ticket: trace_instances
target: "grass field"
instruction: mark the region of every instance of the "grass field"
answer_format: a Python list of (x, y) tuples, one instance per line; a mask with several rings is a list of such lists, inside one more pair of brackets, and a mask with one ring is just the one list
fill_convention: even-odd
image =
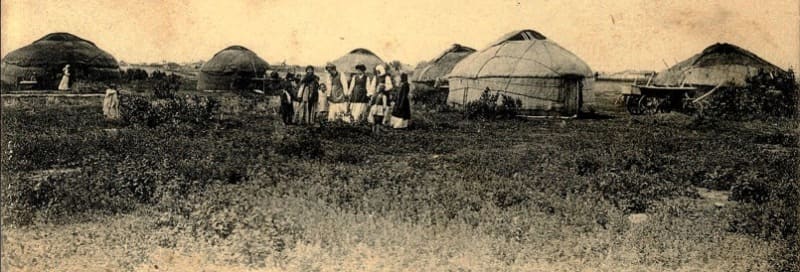
[(465, 121), (456, 113), (435, 113), (415, 108), (413, 129), (372, 135), (369, 128), (334, 124), (316, 128), (284, 127), (276, 117), (263, 111), (232, 113), (206, 126), (164, 125), (153, 128), (110, 124), (103, 121), (100, 104), (64, 103), (49, 107), (28, 104), (4, 105), (2, 123), (3, 202), (2, 271), (286, 271), (798, 271), (797, 120), (735, 122), (698, 120), (678, 113), (636, 118), (614, 110), (612, 92), (597, 96), (610, 119)]

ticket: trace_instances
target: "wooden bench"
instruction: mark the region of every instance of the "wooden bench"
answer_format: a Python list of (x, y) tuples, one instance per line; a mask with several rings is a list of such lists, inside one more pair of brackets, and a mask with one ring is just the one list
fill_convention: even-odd
[(21, 80), (20, 82), (19, 80), (17, 85), (19, 90), (20, 90), (27, 89), (25, 90), (33, 89), (37, 86), (38, 82), (39, 81), (31, 80)]

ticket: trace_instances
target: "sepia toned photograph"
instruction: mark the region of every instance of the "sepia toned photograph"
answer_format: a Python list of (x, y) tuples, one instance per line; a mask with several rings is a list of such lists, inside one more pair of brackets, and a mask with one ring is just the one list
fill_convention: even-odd
[(364, 0), (342, 1), (308, 0), (0, 0), (0, 233), (0, 272), (29, 271), (718, 271), (800, 271), (800, 84), (795, 71), (800, 65), (800, 1), (678, 0), (555, 1), (551, 0)]

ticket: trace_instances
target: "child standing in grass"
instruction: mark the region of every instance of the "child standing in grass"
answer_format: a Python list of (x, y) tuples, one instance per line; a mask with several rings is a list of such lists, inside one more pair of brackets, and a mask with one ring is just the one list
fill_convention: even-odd
[(369, 122), (372, 123), (372, 131), (377, 134), (380, 130), (380, 126), (382, 126), (389, 107), (388, 96), (384, 86), (378, 86), (377, 92), (372, 98), (370, 105), (370, 111)]

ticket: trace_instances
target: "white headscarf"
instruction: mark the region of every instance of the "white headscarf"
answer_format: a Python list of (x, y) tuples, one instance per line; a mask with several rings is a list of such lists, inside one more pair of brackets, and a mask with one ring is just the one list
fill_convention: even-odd
[(386, 73), (385, 67), (383, 65), (379, 65), (375, 67), (377, 68), (376, 69), (379, 73), (379, 75), (385, 75)]

